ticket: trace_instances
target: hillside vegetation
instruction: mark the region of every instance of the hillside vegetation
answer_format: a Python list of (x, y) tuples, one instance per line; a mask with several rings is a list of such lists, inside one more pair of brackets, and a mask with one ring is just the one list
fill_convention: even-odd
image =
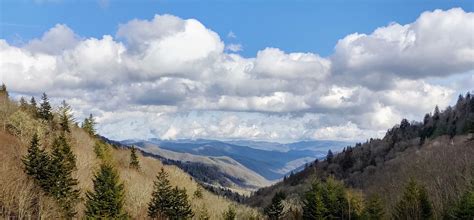
[[(275, 203), (271, 198), (280, 193), (286, 194), (285, 209), (293, 208), (288, 213), (296, 215), (309, 212), (306, 208), (311, 208), (321, 216), (347, 218), (352, 212), (352, 218), (358, 217), (363, 218), (362, 211), (364, 206), (371, 207), (367, 203), (374, 197), (379, 199), (378, 203), (382, 211), (378, 218), (411, 219), (439, 219), (443, 218), (466, 219), (453, 217), (453, 209), (463, 201), (466, 210), (470, 211), (468, 219), (472, 219), (474, 214), (474, 142), (473, 138), (474, 126), (474, 99), (469, 93), (465, 96), (460, 96), (455, 107), (449, 107), (442, 112), (436, 107), (433, 113), (425, 116), (423, 122), (410, 122), (405, 119), (388, 131), (383, 139), (371, 139), (364, 143), (359, 143), (355, 146), (345, 148), (341, 153), (335, 154), (329, 151), (326, 159), (309, 164), (304, 170), (288, 177), (275, 185), (258, 190), (246, 202), (251, 205), (262, 208)], [(329, 181), (339, 182), (348, 188), (340, 198), (340, 202), (334, 203), (339, 207), (345, 207), (335, 214), (330, 212), (331, 202), (323, 200), (326, 194), (317, 192), (321, 187), (314, 183)], [(415, 210), (423, 206), (408, 202), (410, 197), (414, 201), (429, 201), (426, 210), (432, 210), (424, 217), (414, 216)], [(402, 204), (412, 204), (409, 212), (413, 214), (404, 217), (399, 214)], [(322, 196), (320, 201), (308, 202), (307, 193)], [(361, 201), (352, 204), (354, 198)], [(360, 210), (352, 210), (356, 206), (360, 206)], [(319, 219), (310, 217), (304, 219)]]
[[(72, 217), (82, 219), (87, 214), (97, 216), (97, 208), (114, 203), (117, 209), (121, 207), (120, 218), (144, 219), (149, 218), (148, 210), (158, 173), (163, 168), (173, 189), (178, 186), (176, 193), (189, 201), (194, 219), (222, 219), (224, 214), (234, 210), (238, 219), (258, 218), (259, 214), (253, 209), (235, 203), (225, 198), (217, 196), (203, 189), (187, 174), (175, 166), (163, 165), (159, 160), (136, 153), (139, 167), (131, 166), (131, 149), (114, 148), (94, 136), (94, 122), (92, 117), (85, 120), (81, 127), (69, 117), (66, 121), (69, 132), (65, 131), (63, 113), (67, 107), (66, 103), (56, 110), (50, 108), (50, 115), (37, 114), (46, 108), (47, 96), (44, 96), (40, 107), (36, 107), (36, 100), (27, 101), (23, 99), (18, 103), (9, 99), (7, 89), (3, 86), (0, 92), (0, 121), (1, 125), (0, 132), (0, 218), (13, 219), (55, 219)], [(62, 195), (50, 193), (56, 192), (43, 184), (31, 175), (27, 175), (25, 171), (25, 157), (32, 148), (32, 137), (37, 134), (39, 142), (39, 152), (43, 151), (52, 158), (56, 158), (54, 154), (59, 147), (55, 145), (63, 135), (66, 145), (70, 147), (76, 165), (69, 178), (71, 189), (59, 191), (69, 193), (78, 189), (79, 195), (77, 203), (71, 202), (74, 207), (65, 207), (64, 199)], [(107, 203), (95, 200), (101, 191), (93, 185), (93, 180), (103, 179), (109, 181), (114, 181), (114, 173), (118, 178), (118, 182), (114, 182), (116, 189), (116, 200)], [(108, 170), (104, 169), (104, 165), (112, 167)], [(64, 210), (71, 210), (67, 216)]]

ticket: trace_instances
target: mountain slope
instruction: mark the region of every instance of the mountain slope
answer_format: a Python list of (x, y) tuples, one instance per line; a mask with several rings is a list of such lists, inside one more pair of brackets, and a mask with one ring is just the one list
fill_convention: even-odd
[(343, 181), (347, 186), (360, 190), (368, 197), (375, 194), (382, 197), (387, 216), (389, 215), (395, 203), (401, 195), (402, 188), (410, 178), (426, 186), (429, 197), (433, 202), (436, 217), (440, 218), (442, 214), (461, 194), (468, 186), (470, 181), (474, 179), (474, 129), (474, 100), (469, 94), (464, 97), (460, 97), (456, 105), (448, 108), (442, 112), (436, 108), (433, 115), (427, 114), (422, 123), (403, 121), (388, 131), (383, 139), (371, 139), (365, 143), (359, 143), (352, 147), (348, 147), (340, 153), (321, 161), (316, 161), (305, 169), (272, 186), (260, 189), (251, 197), (247, 200), (248, 204), (258, 207), (265, 207), (276, 192), (281, 191), (285, 192), (301, 207), (302, 196), (316, 179), (325, 179), (331, 176)]

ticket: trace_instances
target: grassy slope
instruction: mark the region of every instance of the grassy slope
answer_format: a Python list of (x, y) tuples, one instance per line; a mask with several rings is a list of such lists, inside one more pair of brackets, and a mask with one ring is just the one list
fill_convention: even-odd
[[(0, 131), (0, 159), (1, 163), (0, 170), (0, 206), (6, 216), (8, 211), (16, 215), (25, 216), (32, 211), (28, 205), (39, 192), (23, 172), (21, 157), (25, 155), (28, 144), (26, 141), (21, 141), (16, 137)], [(122, 149), (112, 149), (111, 154), (118, 170), (121, 178), (125, 185), (126, 195), (125, 207), (133, 219), (146, 219), (147, 204), (150, 198), (156, 173), (163, 167), (161, 162), (152, 158), (139, 155), (141, 170), (138, 171), (128, 168), (130, 151)], [(255, 210), (234, 203), (224, 198), (216, 196), (206, 191), (203, 192), (204, 195), (202, 199), (194, 199), (192, 195), (197, 188), (197, 184), (190, 176), (174, 166), (164, 166), (165, 170), (170, 174), (170, 180), (173, 186), (185, 187), (192, 202), (193, 209), (198, 217), (199, 211), (204, 206), (208, 211), (212, 219), (220, 219), (223, 212), (227, 209), (229, 205), (236, 205), (238, 214), (242, 218), (246, 218), (250, 215), (257, 215)], [(70, 139), (72, 147), (77, 158), (77, 165), (78, 169), (75, 174), (80, 183), (79, 186), (83, 196), (85, 191), (92, 189), (92, 180), (94, 171), (98, 169), (100, 162), (96, 157), (93, 150), (95, 140), (88, 135), (81, 129), (74, 127)], [(44, 196), (40, 196), (44, 204), (44, 210), (43, 215), (46, 219), (55, 218), (57, 212), (55, 203)], [(82, 203), (78, 205), (78, 217), (82, 217), (84, 207)]]

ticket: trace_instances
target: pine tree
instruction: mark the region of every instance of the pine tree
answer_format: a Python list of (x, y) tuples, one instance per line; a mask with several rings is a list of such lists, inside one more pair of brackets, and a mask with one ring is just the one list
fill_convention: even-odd
[(30, 110), (31, 114), (35, 117), (38, 117), (39, 115), (39, 113), (36, 100), (34, 97), (31, 97), (30, 102)]
[(75, 207), (79, 200), (80, 192), (77, 188), (78, 180), (72, 177), (72, 172), (76, 170), (76, 159), (64, 135), (61, 135), (53, 141), (51, 156), (51, 161), (49, 165), (49, 170), (48, 187), (46, 191), (54, 198), (55, 198), (62, 209), (65, 218), (73, 218), (76, 214)]
[(111, 165), (107, 164), (102, 164), (98, 173), (95, 174), (93, 181), (94, 191), (88, 191), (86, 194), (87, 201), (86, 202), (86, 209), (85, 214), (87, 219), (128, 219), (127, 213), (123, 210), (124, 200), (124, 185), (119, 182), (119, 177), (116, 170)]
[(193, 217), (194, 215), (192, 211), (190, 203), (189, 203), (187, 194), (185, 189), (180, 189), (176, 186), (171, 192), (171, 204), (172, 204), (171, 208), (165, 210), (165, 213), (167, 217), (171, 220), (178, 220), (189, 219)]
[(70, 130), (69, 123), (74, 120), (73, 119), (71, 106), (64, 100), (63, 100), (59, 109), (60, 119), (60, 124), (59, 122), (62, 131), (70, 133)]
[(393, 219), (409, 219), (418, 220), (431, 219), (433, 214), (432, 211), (432, 207), (431, 203), (428, 198), (426, 191), (424, 187), (417, 184), (414, 180), (410, 180), (405, 188), (405, 190), (401, 199), (396, 205), (393, 214)]
[(326, 159), (328, 163), (331, 163), (334, 156), (333, 152), (330, 150), (329, 149), (327, 155)]
[(96, 133), (95, 127), (96, 123), (94, 118), (92, 114), (90, 114), (88, 118), (85, 118), (83, 124), (82, 122), (82, 127), (87, 133), (91, 135), (95, 135)]
[(230, 205), (227, 210), (223, 213), (223, 219), (226, 220), (235, 220), (236, 218), (237, 212), (236, 214), (235, 208), (231, 205)]
[(134, 169), (140, 169), (140, 167), (138, 157), (136, 153), (137, 149), (133, 146), (132, 145), (130, 157), (130, 162), (129, 166)]
[(39, 144), (39, 139), (37, 134), (35, 133), (32, 138), (30, 146), (28, 149), (28, 154), (23, 157), (23, 162), (25, 166), (25, 173), (34, 178), (37, 185), (43, 188), (47, 185), (48, 178), (49, 158), (48, 154), (42, 149), (40, 149)]
[(471, 180), (471, 184), (468, 190), (462, 195), (460, 199), (455, 205), (448, 213), (446, 217), (446, 219), (474, 219), (474, 180)]
[(42, 103), (40, 104), (39, 113), (38, 111), (39, 117), (39, 118), (43, 119), (47, 121), (52, 121), (53, 117), (52, 110), (51, 112), (52, 108), (49, 102), (49, 100), (46, 94), (47, 93), (43, 93), (42, 98)]
[(162, 167), (154, 182), (154, 190), (152, 194), (152, 198), (148, 205), (148, 217), (162, 219), (166, 216), (167, 209), (168, 210), (173, 206), (171, 198), (172, 196), (172, 188), (168, 179), (168, 175)]
[(383, 219), (384, 215), (383, 205), (381, 199), (376, 195), (374, 196), (373, 196), (367, 201), (366, 206), (364, 210), (364, 219), (369, 220), (379, 220)]
[(317, 220), (326, 219), (327, 211), (328, 211), (325, 206), (323, 202), (322, 193), (322, 187), (321, 183), (317, 182), (313, 183), (312, 187), (305, 195), (305, 199), (303, 202), (303, 219), (308, 220)]
[(210, 218), (209, 213), (207, 209), (203, 204), (202, 206), (199, 210), (199, 213), (198, 220), (210, 220)]
[(281, 219), (284, 215), (285, 213), (283, 212), (284, 206), (282, 202), (283, 202), (286, 196), (285, 195), (283, 192), (277, 192), (272, 199), (272, 200), (271, 204), (264, 209), (264, 213), (267, 215), (270, 220), (276, 220)]

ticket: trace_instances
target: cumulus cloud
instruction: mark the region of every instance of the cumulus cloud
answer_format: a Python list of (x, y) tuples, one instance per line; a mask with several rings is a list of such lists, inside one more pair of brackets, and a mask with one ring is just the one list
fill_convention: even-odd
[(387, 26), (378, 28), (371, 34), (361, 34), (357, 33), (351, 34), (340, 40), (335, 47), (335, 52), (332, 57), (334, 72), (342, 75), (340, 79), (347, 78), (350, 82), (357, 81), (373, 88), (383, 88), (388, 85), (379, 84), (384, 79), (396, 77), (418, 79), (430, 76), (447, 76), (453, 74), (466, 72), (473, 69), (474, 63), (474, 41), (472, 37), (474, 30), (474, 14), (464, 12), (460, 7), (445, 11), (439, 10), (422, 13), (415, 22), (404, 25), (393, 23)]
[[(178, 138), (245, 138), (275, 140), (289, 140), (310, 138), (347, 140), (376, 136), (403, 118), (418, 119), (437, 104), (443, 107), (449, 104), (460, 88), (469, 88), (474, 69), (473, 14), (457, 8), (445, 11), (438, 10), (424, 13), (413, 23), (403, 24), (392, 23), (369, 34), (351, 34), (338, 41), (333, 55), (325, 57), (309, 52), (288, 53), (278, 48), (263, 48), (254, 57), (246, 58), (234, 53), (242, 49), (240, 45), (224, 43), (219, 35), (195, 19), (184, 19), (171, 15), (157, 15), (149, 20), (132, 20), (120, 25), (116, 34), (95, 38), (79, 36), (66, 25), (59, 24), (46, 31), (41, 38), (32, 40), (21, 46), (14, 46), (0, 39), (0, 80), (17, 94), (38, 94), (45, 91), (55, 99), (69, 99), (80, 119), (90, 112), (98, 116), (100, 132), (115, 139), (160, 137), (169, 139)], [(451, 79), (452, 83), (441, 83), (444, 79)]]

